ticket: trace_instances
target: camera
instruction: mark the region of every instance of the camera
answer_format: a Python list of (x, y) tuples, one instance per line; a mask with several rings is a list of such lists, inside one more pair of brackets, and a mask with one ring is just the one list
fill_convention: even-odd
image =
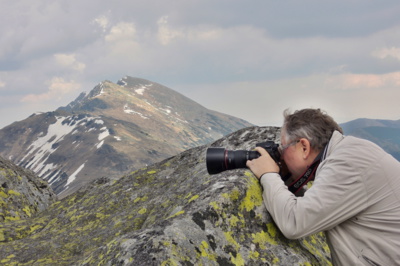
[[(208, 148), (206, 155), (206, 163), (208, 172), (210, 175), (219, 173), (224, 171), (229, 170), (240, 168), (247, 168), (246, 164), (247, 160), (252, 160), (261, 156), (257, 151), (237, 150), (228, 150), (224, 148)], [(274, 160), (278, 163), (280, 162), (280, 154), (278, 148), (280, 146), (273, 141), (268, 141), (256, 144), (257, 147), (261, 147), (265, 149)]]

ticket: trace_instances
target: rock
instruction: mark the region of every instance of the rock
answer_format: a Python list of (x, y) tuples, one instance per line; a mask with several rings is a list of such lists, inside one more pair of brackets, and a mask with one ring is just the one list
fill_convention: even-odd
[[(209, 145), (194, 148), (148, 167), (136, 171), (118, 180), (102, 179), (55, 203), (44, 212), (18, 223), (10, 221), (0, 227), (0, 263), (37, 265), (212, 265), (330, 265), (329, 251), (322, 233), (295, 241), (286, 239), (277, 228), (263, 204), (261, 188), (257, 180), (249, 170), (241, 169), (226, 171), (220, 174), (211, 176), (206, 172), (205, 155)], [(231, 149), (253, 149), (256, 143), (269, 139), (279, 141), (279, 128), (269, 127), (262, 128), (254, 127), (238, 131), (212, 144), (212, 146), (221, 146)], [(17, 230), (30, 231), (23, 235), (13, 234)]]
[(56, 196), (50, 188), (48, 184), (35, 175), (33, 172), (17, 166), (12, 163), (11, 162), (0, 157), (0, 222), (18, 221), (32, 216), (37, 212), (45, 209), (56, 200)]

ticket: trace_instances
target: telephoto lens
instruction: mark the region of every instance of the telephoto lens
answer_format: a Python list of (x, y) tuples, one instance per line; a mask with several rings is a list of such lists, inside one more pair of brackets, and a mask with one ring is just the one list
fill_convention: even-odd
[(246, 164), (247, 160), (252, 160), (257, 158), (261, 155), (256, 151), (238, 150), (233, 151), (222, 148), (208, 148), (207, 151), (206, 158), (207, 170), (210, 175), (219, 173), (224, 171), (229, 170), (240, 168), (247, 168)]
[[(223, 148), (208, 148), (206, 156), (206, 160), (207, 168), (209, 174), (217, 174), (224, 171), (229, 170), (240, 168), (246, 168), (246, 162), (260, 157), (260, 155), (257, 151), (239, 150), (234, 151)], [(276, 163), (280, 164), (280, 155), (278, 147), (280, 146), (273, 141), (268, 141), (256, 144), (257, 147), (261, 147), (265, 149)]]

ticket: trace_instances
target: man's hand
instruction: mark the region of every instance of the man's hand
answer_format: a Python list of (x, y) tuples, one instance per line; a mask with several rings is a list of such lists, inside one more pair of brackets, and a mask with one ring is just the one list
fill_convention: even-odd
[(247, 167), (249, 168), (258, 179), (265, 173), (279, 173), (280, 169), (277, 163), (273, 160), (269, 154), (265, 149), (260, 147), (256, 147), (255, 150), (261, 155), (258, 159), (248, 160), (246, 163)]

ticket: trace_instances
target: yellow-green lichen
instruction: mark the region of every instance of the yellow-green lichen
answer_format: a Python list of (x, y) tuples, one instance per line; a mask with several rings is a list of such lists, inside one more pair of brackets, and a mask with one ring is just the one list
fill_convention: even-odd
[(16, 215), (14, 216), (6, 216), (5, 219), (6, 222), (11, 221), (19, 221), (21, 219), (17, 212), (16, 211)]
[(220, 210), (221, 209), (216, 201), (213, 201), (212, 203), (211, 201), (209, 205), (211, 206), (216, 210)]
[(260, 254), (259, 252), (255, 251), (250, 251), (249, 254), (249, 259), (256, 260), (259, 258)]
[(158, 172), (155, 170), (151, 170), (146, 173), (148, 174), (154, 174)]
[(109, 217), (111, 215), (106, 215), (106, 214), (99, 212), (101, 213), (96, 213), (96, 218), (100, 219), (104, 219)]
[(4, 230), (0, 230), (0, 242), (5, 242)]
[(20, 196), (21, 194), (19, 192), (12, 190), (8, 190), (8, 194), (11, 195)]
[(209, 246), (207, 242), (206, 241), (202, 241), (199, 250), (200, 248), (201, 256), (207, 258), (212, 261), (216, 261), (216, 257), (215, 255), (210, 253), (209, 248)]
[(240, 193), (240, 191), (236, 188), (235, 188), (229, 193), (223, 193), (222, 196), (227, 199), (231, 201), (235, 201), (239, 199)]
[(137, 203), (140, 201), (144, 202), (148, 200), (148, 197), (146, 196), (142, 197), (138, 197), (132, 202)]
[(241, 211), (245, 209), (247, 210), (245, 211), (250, 211), (254, 209), (255, 207), (263, 205), (262, 204), (262, 191), (257, 179), (250, 172), (246, 171), (245, 174), (247, 176), (251, 175), (251, 176), (248, 180), (249, 184), (248, 185), (248, 189), (247, 189), (245, 198), (244, 198), (239, 207)]
[(311, 253), (317, 256), (318, 257), (322, 258), (324, 257), (320, 252), (315, 246), (315, 245), (310, 244), (305, 238), (302, 242), (303, 242), (303, 243), (307, 248), (310, 252)]
[(176, 213), (172, 215), (167, 218), (168, 219), (181, 215), (186, 212), (182, 210), (183, 211), (176, 212)]
[(148, 200), (148, 196), (143, 196), (141, 199), (142, 203), (143, 202)]
[(28, 217), (31, 217), (32, 213), (31, 214), (31, 210), (29, 206), (26, 206), (22, 209)]
[(175, 260), (169, 259), (161, 263), (161, 266), (178, 266), (178, 264)]
[(274, 265), (279, 265), (280, 260), (278, 259), (280, 258), (277, 257), (273, 258), (272, 263)]
[(229, 219), (229, 223), (231, 227), (237, 227), (239, 222), (242, 222), (244, 225), (243, 221), (240, 220), (237, 216), (233, 215), (231, 215)]
[(1, 188), (0, 193), (0, 197), (7, 198), (8, 198), (8, 196)]
[(144, 207), (142, 208), (137, 212), (140, 214), (145, 214), (147, 211), (148, 210)]
[(240, 253), (237, 253), (235, 258), (231, 253), (231, 259), (232, 263), (236, 266), (244, 266), (245, 264), (245, 262)]
[(199, 195), (195, 195), (188, 200), (189, 203), (197, 199), (198, 197), (199, 199)]
[(274, 229), (270, 228), (272, 229), (268, 229), (268, 232), (263, 231), (255, 233), (252, 234), (253, 243), (258, 244), (259, 244), (260, 248), (265, 249), (267, 248), (266, 244), (276, 245), (278, 244), (275, 238), (276, 232)]
[(226, 239), (231, 245), (235, 247), (236, 251), (237, 250), (241, 247), (240, 246), (234, 238), (233, 239), (232, 232), (223, 232)]
[(172, 166), (171, 165), (171, 162), (169, 161), (165, 163), (164, 162), (163, 166), (168, 167)]

